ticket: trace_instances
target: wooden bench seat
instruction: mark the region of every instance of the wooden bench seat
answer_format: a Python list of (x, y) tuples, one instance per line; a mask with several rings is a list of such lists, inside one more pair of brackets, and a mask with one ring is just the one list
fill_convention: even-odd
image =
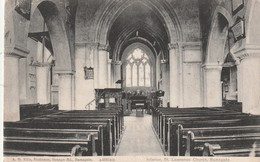
[(177, 115), (162, 115), (162, 116), (158, 122), (158, 126), (155, 128), (157, 132), (158, 136), (163, 144), (165, 139), (167, 139), (168, 127), (169, 120), (171, 120), (175, 122), (175, 123), (179, 122), (183, 122), (188, 121), (186, 122), (193, 121), (191, 122), (202, 121), (211, 121), (215, 123), (219, 121), (230, 120), (232, 119), (233, 121), (232, 122), (238, 121), (242, 119), (242, 118), (249, 119), (250, 117), (249, 115), (245, 114), (232, 114), (226, 113), (228, 114), (217, 114), (213, 115), (213, 114), (209, 116), (210, 115), (194, 114), (184, 114), (180, 115), (180, 114), (176, 116)]
[(259, 143), (255, 143), (251, 146), (253, 147), (245, 148), (227, 148), (229, 149), (221, 148), (218, 144), (218, 146), (207, 143), (205, 143), (203, 148), (202, 155), (203, 156), (219, 156), (223, 157), (228, 156), (228, 157), (239, 156), (244, 157), (248, 156), (255, 157), (259, 157), (260, 155), (260, 145)]
[(112, 147), (114, 152), (116, 146), (119, 141), (120, 135), (121, 134), (120, 132), (122, 128), (117, 128), (119, 127), (117, 123), (114, 118), (115, 117), (110, 117), (98, 118), (94, 117), (90, 118), (78, 118), (76, 117), (72, 118), (37, 118), (29, 121), (32, 123), (36, 123), (42, 122), (40, 123), (55, 122), (68, 122), (69, 125), (72, 121), (74, 125), (77, 125), (82, 123), (85, 124), (96, 122), (107, 123), (109, 119), (109, 121), (111, 126)]
[(190, 121), (192, 118), (192, 121), (205, 120), (218, 120), (233, 119), (250, 118), (250, 116), (246, 114), (236, 114), (230, 113), (220, 114), (216, 113), (218, 114), (209, 114), (211, 115), (205, 114), (187, 114), (169, 115), (162, 115), (158, 121), (158, 124), (157, 129), (159, 138), (163, 137), (165, 130), (168, 124), (167, 122), (170, 118), (175, 120), (176, 121), (181, 120), (179, 121), (183, 121), (185, 120)]
[(43, 115), (50, 114), (61, 111), (59, 110), (58, 109), (58, 105), (44, 104), (22, 104), (24, 105), (20, 105), (20, 120), (22, 120), (28, 118), (39, 116)]
[[(93, 147), (96, 151), (98, 155), (112, 155), (116, 148), (123, 129), (123, 111), (119, 108), (112, 108), (108, 110), (83, 110), (61, 111), (50, 114), (29, 118), (16, 122), (4, 122), (5, 132), (4, 130), (5, 138), (5, 155), (22, 155), (51, 156), (70, 155), (71, 147), (74, 143), (73, 149), (79, 145), (83, 147), (88, 147), (89, 151)], [(91, 135), (91, 140), (86, 142), (86, 135)], [(50, 150), (46, 149), (48, 144), (53, 148), (52, 153)], [(14, 147), (19, 144), (21, 149)], [(58, 150), (59, 146), (63, 149)], [(86, 145), (83, 145), (84, 141)], [(95, 154), (91, 154), (92, 157)], [(90, 148), (90, 143), (92, 144)], [(36, 149), (38, 147), (41, 149)]]
[(115, 129), (117, 133), (116, 132), (117, 139), (121, 137), (120, 136), (123, 130), (123, 120), (118, 117), (118, 116), (107, 114), (98, 115), (94, 114), (80, 114), (77, 116), (73, 115), (69, 115), (59, 114), (60, 115), (55, 115), (39, 117), (40, 118), (34, 118), (33, 121), (39, 120), (43, 120), (58, 121), (83, 121), (89, 119), (111, 119), (114, 125), (115, 125)]
[[(194, 140), (201, 145), (200, 146), (196, 146), (194, 150), (200, 150), (200, 155), (203, 151), (203, 145), (207, 142), (213, 141), (217, 142), (222, 140), (239, 141), (243, 143), (242, 141), (250, 141), (258, 140), (260, 133), (250, 128), (248, 129), (244, 127), (250, 126), (253, 127), (258, 127), (260, 122), (260, 117), (239, 112), (235, 112), (231, 110), (220, 108), (180, 108), (152, 108), (153, 112), (152, 114), (153, 118), (153, 126), (157, 134), (160, 139), (163, 146), (168, 155), (184, 155), (186, 151), (186, 141), (187, 135), (184, 135), (186, 130), (193, 129), (202, 129), (206, 127), (220, 128), (223, 127), (227, 128), (244, 126), (241, 130), (236, 129), (236, 131), (232, 128), (231, 130), (226, 132), (226, 129), (217, 133), (207, 134), (205, 132), (203, 137), (198, 134), (196, 135), (198, 141)], [(245, 146), (241, 145), (240, 146), (236, 145), (236, 149), (243, 153), (242, 149), (249, 151), (250, 147), (246, 148)], [(224, 147), (223, 143), (221, 150), (231, 150), (231, 148)], [(217, 156), (220, 150), (213, 146)], [(241, 132), (244, 132), (243, 137), (240, 138)], [(208, 143), (209, 146), (214, 145), (214, 143)], [(246, 155), (246, 151), (244, 151), (243, 155)], [(232, 142), (228, 143), (232, 146)], [(230, 134), (235, 134), (233, 136)], [(199, 141), (201, 139), (201, 144)], [(242, 153), (237, 155), (242, 155)], [(182, 125), (180, 128), (180, 124)]]
[(185, 130), (187, 131), (194, 128), (202, 129), (205, 127), (215, 127), (217, 128), (222, 127), (229, 128), (227, 127), (246, 126), (255, 126), (259, 124), (260, 118), (260, 117), (253, 117), (255, 118), (234, 119), (212, 120), (202, 120), (194, 121), (193, 122), (192, 117), (190, 121), (176, 121), (173, 119), (169, 119), (169, 123), (166, 132), (167, 132), (165, 138), (165, 148), (168, 152), (168, 154), (173, 155), (180, 155), (178, 144), (178, 140), (180, 144), (181, 143), (183, 132), (181, 131)]
[[(185, 155), (188, 156), (197, 156), (208, 155), (209, 157), (209, 152), (206, 152), (207, 148), (205, 148), (205, 143), (211, 144), (216, 151), (215, 153), (220, 155), (224, 150), (231, 153), (232, 152), (234, 156), (235, 154), (235, 150), (237, 150), (236, 154), (240, 156), (241, 151), (244, 150), (243, 155), (245, 155), (245, 150), (247, 150), (248, 154), (253, 148), (255, 143), (259, 143), (260, 141), (260, 133), (259, 126), (246, 126), (242, 127), (231, 127), (226, 129), (222, 128), (209, 128), (202, 130), (197, 129), (197, 130), (188, 131), (187, 133), (187, 137), (183, 137), (186, 139), (185, 149), (181, 150), (182, 151), (186, 150), (185, 151)], [(259, 150), (259, 145), (256, 145), (258, 146), (254, 148)], [(259, 157), (260, 154), (255, 155)], [(183, 143), (181, 147), (184, 147)], [(222, 133), (225, 132), (225, 136), (224, 133)], [(225, 154), (228, 155), (228, 153)]]
[(70, 138), (62, 138), (54, 137), (56, 138), (44, 137), (33, 137), (29, 136), (25, 137), (17, 136), (8, 137), (4, 137), (4, 155), (20, 155), (22, 151), (23, 152), (27, 152), (26, 156), (36, 156), (40, 151), (42, 155), (47, 156), (63, 156), (67, 155), (68, 156), (72, 154), (73, 148), (77, 145), (87, 148), (87, 152), (83, 155), (86, 156), (92, 156), (96, 155), (95, 146), (94, 135), (93, 137), (92, 133), (88, 133), (85, 138), (83, 138), (79, 139), (78, 137)]
[[(82, 131), (90, 131), (94, 129), (95, 131), (99, 131), (100, 132), (98, 136), (98, 138), (96, 142), (98, 155), (112, 155), (113, 145), (113, 140), (111, 128), (111, 121), (109, 120), (102, 122), (86, 122), (82, 123), (74, 122), (54, 122), (48, 121), (42, 120), (44, 121), (32, 122), (27, 122), (23, 121), (17, 122), (5, 122), (4, 125), (7, 130), (9, 129), (9, 133), (11, 128), (21, 129), (19, 133), (23, 133), (22, 129), (35, 129), (40, 132), (42, 132), (46, 130), (51, 131), (52, 129), (55, 130), (66, 131), (64, 130), (71, 131), (79, 132)], [(6, 137), (11, 135), (9, 134), (5, 134), (8, 132), (4, 132)], [(28, 132), (32, 133), (31, 131)], [(56, 135), (57, 137), (57, 132)]]

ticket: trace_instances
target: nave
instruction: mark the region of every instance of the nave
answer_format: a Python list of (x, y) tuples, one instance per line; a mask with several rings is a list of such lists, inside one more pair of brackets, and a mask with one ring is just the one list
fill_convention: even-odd
[(165, 156), (195, 156), (248, 157), (260, 157), (260, 116), (243, 113), (221, 108), (188, 108), (182, 109), (178, 108), (156, 107), (151, 107), (151, 114), (140, 113), (135, 110), (128, 116), (123, 116), (123, 110), (117, 107), (105, 110), (64, 111), (25, 119), (15, 122), (4, 122), (4, 155), (7, 156)]
[[(4, 156), (108, 156), (141, 155), (196, 156), (260, 156), (260, 146), (259, 118), (260, 112), (260, 32), (259, 28), (260, 0), (185, 0), (76, 0), (5, 0), (4, 50), (2, 55), (4, 59), (4, 97), (3, 101), (4, 141)], [(137, 117), (133, 110), (139, 108), (146, 109), (149, 113)]]

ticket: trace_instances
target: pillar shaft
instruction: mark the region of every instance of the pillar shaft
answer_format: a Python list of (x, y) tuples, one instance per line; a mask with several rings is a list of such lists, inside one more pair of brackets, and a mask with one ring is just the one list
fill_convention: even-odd
[(178, 73), (178, 58), (177, 54), (176, 49), (172, 47), (172, 48), (169, 49), (169, 56), (170, 72), (170, 105), (171, 107), (175, 107), (179, 106), (179, 96), (178, 98), (179, 93), (178, 82), (179, 78)]
[(37, 102), (41, 104), (45, 104), (50, 103), (50, 82), (49, 65), (44, 65), (46, 66), (42, 66), (36, 67), (37, 75)]
[(98, 78), (99, 84), (99, 88), (107, 88), (108, 86), (108, 72), (107, 63), (108, 59), (107, 55), (108, 55), (107, 51), (103, 50), (99, 50), (99, 67), (98, 72), (99, 78), (98, 76), (99, 80)]
[(242, 74), (242, 77), (239, 79), (242, 79), (242, 86), (239, 88), (242, 88), (242, 102), (243, 112), (248, 113), (254, 114), (256, 115), (260, 115), (260, 77), (259, 73), (260, 69), (260, 57), (256, 58), (250, 57), (252, 58), (247, 58), (242, 60), (240, 65), (238, 66), (242, 66), (239, 69)]
[(59, 110), (72, 110), (72, 74), (70, 73), (60, 73), (59, 76)]
[(19, 46), (5, 46), (4, 61), (4, 111), (4, 121), (16, 121), (20, 120), (20, 112), (19, 103), (20, 105), (19, 96), (19, 59), (21, 58), (25, 58), (29, 52), (28, 50), (23, 48)]
[(121, 88), (121, 84), (116, 84), (115, 82), (118, 82), (116, 81), (121, 80), (121, 63), (122, 62), (118, 61), (115, 63), (115, 67), (113, 68), (115, 68), (114, 72), (114, 83), (116, 88)]
[(110, 59), (108, 59), (107, 67), (108, 71), (108, 77), (107, 75), (108, 81), (107, 85), (108, 83), (108, 88), (111, 88), (112, 84), (111, 85), (112, 80), (110, 79), (112, 79), (111, 74), (111, 66), (112, 60)]
[(217, 65), (204, 65), (204, 104), (205, 107), (221, 107), (222, 105), (222, 94), (221, 75), (221, 66)]
[(162, 78), (163, 76), (162, 81), (162, 85), (161, 89), (165, 92), (163, 99), (163, 106), (166, 107), (167, 107), (167, 103), (169, 102), (169, 96), (170, 92), (169, 87), (170, 87), (169, 80), (169, 70), (167, 65), (168, 65), (167, 63), (163, 63), (161, 64)]
[(4, 121), (16, 121), (20, 120), (20, 116), (19, 101), (19, 72), (18, 74), (19, 68), (19, 59), (18, 57), (10, 56), (6, 56), (4, 60), (4, 70), (5, 68), (4, 75)]
[(242, 102), (242, 110), (244, 113), (248, 113), (256, 115), (260, 115), (260, 77), (259, 73), (260, 69), (260, 46), (255, 44), (246, 44), (234, 50), (233, 51), (234, 55), (238, 58), (237, 62), (238, 84), (238, 101)]
[(243, 91), (242, 91), (243, 89), (243, 81), (242, 83), (243, 76), (242, 78), (243, 74), (243, 70), (242, 66), (244, 65), (241, 64), (237, 64), (237, 92), (238, 102), (242, 102), (243, 95), (242, 97)]

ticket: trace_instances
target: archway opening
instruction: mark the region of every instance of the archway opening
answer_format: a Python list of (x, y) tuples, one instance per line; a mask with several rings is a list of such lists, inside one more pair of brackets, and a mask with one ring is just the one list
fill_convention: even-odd
[[(109, 58), (114, 62), (120, 62), (120, 67), (116, 64), (112, 64), (111, 72), (112, 76), (112, 84), (115, 84), (119, 80), (121, 80), (120, 85), (113, 85), (118, 88), (121, 88), (126, 95), (125, 106), (129, 105), (129, 101), (134, 100), (133, 97), (146, 97), (145, 101), (151, 103), (154, 98), (156, 90), (168, 91), (165, 94), (169, 95), (169, 88), (161, 89), (161, 87), (169, 87), (169, 85), (162, 86), (160, 81), (164, 78), (166, 80), (167, 75), (161, 75), (161, 60), (167, 60), (169, 57), (168, 43), (171, 42), (165, 19), (158, 15), (158, 11), (152, 9), (149, 2), (144, 1), (144, 3), (134, 2), (122, 11), (117, 16), (110, 28), (108, 35), (108, 40), (110, 48), (111, 48)], [(118, 67), (120, 70), (120, 75), (118, 75)], [(169, 84), (169, 82), (164, 82), (164, 84)]]

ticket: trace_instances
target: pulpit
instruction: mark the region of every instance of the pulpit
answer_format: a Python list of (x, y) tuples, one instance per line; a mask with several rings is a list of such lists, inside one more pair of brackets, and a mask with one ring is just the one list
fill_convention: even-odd
[(104, 89), (96, 89), (96, 101), (97, 109), (108, 109), (118, 107), (122, 107), (122, 90), (117, 88), (106, 88)]

